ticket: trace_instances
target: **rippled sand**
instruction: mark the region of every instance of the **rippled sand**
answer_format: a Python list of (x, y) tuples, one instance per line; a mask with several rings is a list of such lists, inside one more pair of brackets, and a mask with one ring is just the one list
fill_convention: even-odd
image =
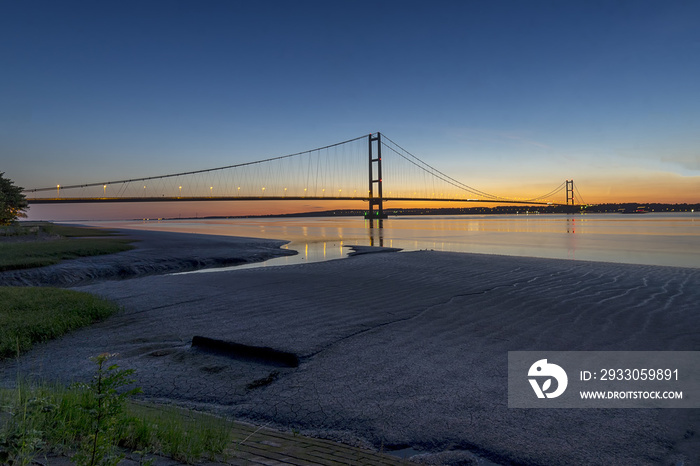
[[(21, 360), (22, 370), (52, 379), (87, 378), (91, 369), (87, 358), (105, 351), (119, 353), (118, 364), (135, 369), (145, 397), (206, 408), (256, 422), (299, 429), (334, 438), (363, 441), (388, 449), (408, 446), (429, 451), (474, 451), (501, 463), (544, 464), (698, 464), (700, 410), (640, 409), (508, 409), (507, 404), (507, 351), (525, 350), (700, 350), (700, 269), (662, 267), (435, 252), (369, 254), (323, 263), (199, 274), (156, 276), (98, 283), (78, 288), (112, 298), (124, 306), (124, 312), (102, 323), (36, 349)], [(293, 352), (302, 360), (298, 367), (279, 367), (190, 348), (194, 335)], [(3, 377), (14, 378), (14, 367), (6, 362)]]

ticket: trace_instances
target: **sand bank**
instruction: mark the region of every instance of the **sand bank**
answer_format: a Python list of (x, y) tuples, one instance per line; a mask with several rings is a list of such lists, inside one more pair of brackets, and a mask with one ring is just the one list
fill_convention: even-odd
[(287, 242), (264, 239), (135, 230), (116, 230), (128, 238), (134, 239), (135, 249), (115, 254), (85, 257), (63, 262), (52, 266), (24, 270), (0, 272), (0, 286), (75, 286), (101, 280), (122, 279), (148, 275), (200, 269), (205, 268), (231, 266), (262, 261), (275, 257), (297, 254), (293, 251), (279, 248)]
[[(522, 350), (700, 350), (700, 269), (692, 269), (434, 252), (423, 252), (360, 255), (339, 261), (202, 274), (155, 276), (97, 283), (77, 288), (114, 299), (126, 309), (107, 321), (37, 348), (20, 360), (21, 371), (52, 379), (69, 380), (87, 378), (92, 368), (87, 358), (103, 352), (120, 353), (115, 359), (123, 367), (134, 368), (146, 398), (206, 408), (254, 422), (297, 429), (338, 439), (363, 441), (389, 449), (409, 446), (428, 451), (474, 451), (502, 463), (563, 465), (578, 464), (698, 464), (700, 410), (640, 409), (508, 409), (507, 404), (507, 351)], [(236, 359), (189, 346), (195, 335), (298, 354), (299, 367)], [(3, 378), (15, 379), (14, 363), (4, 363)]]

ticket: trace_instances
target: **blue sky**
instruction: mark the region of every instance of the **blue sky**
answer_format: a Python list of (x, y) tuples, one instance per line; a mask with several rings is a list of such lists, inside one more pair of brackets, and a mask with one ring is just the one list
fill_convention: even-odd
[(417, 155), (471, 185), (496, 194), (539, 194), (572, 177), (590, 201), (656, 200), (700, 203), (700, 3), (696, 1), (455, 1), (407, 2), (213, 1), (114, 2), (28, 1), (0, 3), (0, 170), (24, 187), (50, 186), (206, 168), (286, 154), (381, 131)]

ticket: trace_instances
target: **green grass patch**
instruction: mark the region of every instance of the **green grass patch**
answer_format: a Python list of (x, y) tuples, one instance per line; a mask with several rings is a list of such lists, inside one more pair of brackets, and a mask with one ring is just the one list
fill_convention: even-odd
[(232, 442), (231, 422), (219, 417), (171, 406), (162, 406), (147, 404), (138, 404), (131, 402), (126, 405), (126, 413), (127, 419), (121, 432), (120, 445), (132, 450), (157, 452), (182, 462), (191, 463), (205, 457), (214, 461), (217, 455), (222, 455)]
[(23, 222), (5, 227), (0, 227), (0, 272), (5, 271), (47, 266), (75, 258), (116, 253), (133, 249), (132, 240), (121, 238), (112, 230), (65, 225), (58, 225), (47, 222)]
[(51, 340), (68, 332), (105, 318), (118, 310), (118, 306), (104, 299), (86, 293), (63, 289), (44, 287), (0, 287), (0, 359), (14, 356), (19, 352), (25, 352), (35, 343)]
[(55, 224), (47, 222), (42, 222), (39, 227), (44, 231), (49, 234), (59, 235), (65, 237), (101, 237), (118, 235), (118, 233), (113, 230), (80, 226), (64, 225)]
[(60, 224), (55, 224), (50, 222), (36, 221), (38, 222), (31, 221), (27, 222), (18, 222), (8, 226), (0, 226), (0, 237), (30, 239), (34, 237), (56, 236), (71, 237), (93, 237), (114, 236), (118, 234), (115, 230)]
[[(93, 385), (76, 385), (69, 387), (47, 384), (36, 384), (20, 381), (16, 389), (0, 389), (0, 464), (30, 464), (38, 456), (59, 454), (72, 457), (76, 464), (116, 464), (124, 454), (118, 447), (141, 454), (145, 465), (149, 455), (159, 454), (192, 464), (204, 458), (214, 461), (225, 458), (227, 449), (234, 440), (230, 420), (174, 407), (136, 403), (125, 399), (123, 409), (106, 409), (97, 407), (116, 395), (104, 391), (100, 394)], [(107, 417), (102, 418), (99, 440), (103, 447), (97, 457), (91, 455), (98, 423), (96, 415), (102, 409)], [(111, 372), (120, 373), (115, 367)]]
[(121, 238), (67, 238), (61, 237), (57, 239), (22, 242), (0, 242), (0, 271), (23, 269), (51, 265), (70, 259), (89, 256), (109, 254), (133, 249), (132, 240)]

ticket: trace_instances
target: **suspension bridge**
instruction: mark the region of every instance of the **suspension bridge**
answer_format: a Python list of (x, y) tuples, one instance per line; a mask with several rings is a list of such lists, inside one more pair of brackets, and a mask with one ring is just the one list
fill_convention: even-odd
[[(382, 133), (373, 133), (334, 144), (302, 152), (220, 167), (146, 177), (27, 189), (24, 193), (31, 204), (191, 201), (234, 201), (351, 200), (367, 202), (366, 218), (385, 218), (384, 203), (392, 201), (425, 201), (575, 206), (581, 197), (572, 180), (567, 180), (550, 191), (539, 196), (525, 199), (498, 196), (472, 187), (439, 170), (408, 151)], [(565, 203), (551, 200), (565, 191)]]

